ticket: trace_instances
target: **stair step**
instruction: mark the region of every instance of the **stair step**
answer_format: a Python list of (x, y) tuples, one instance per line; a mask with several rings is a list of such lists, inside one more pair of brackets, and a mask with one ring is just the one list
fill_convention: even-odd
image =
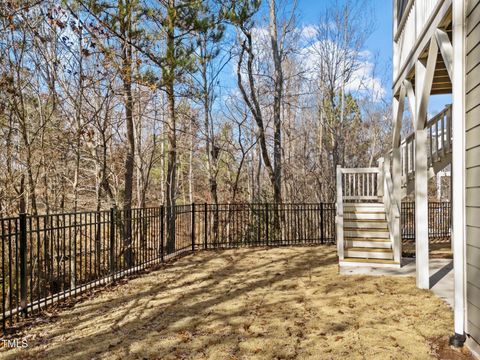
[(381, 259), (371, 259), (349, 258), (344, 258), (346, 259), (340, 261), (340, 266), (343, 267), (365, 266), (388, 267), (393, 267), (398, 268), (400, 267), (400, 263), (393, 261), (395, 260)]
[(367, 206), (375, 206), (382, 207), (384, 206), (383, 202), (377, 202), (379, 201), (373, 202), (352, 202), (344, 201), (344, 206), (354, 206), (358, 207)]
[(386, 218), (385, 212), (373, 212), (369, 213), (355, 212), (344, 212), (344, 219), (345, 221), (352, 220), (385, 220)]
[(352, 211), (385, 211), (385, 208), (383, 203), (344, 203), (343, 206), (345, 210)]
[(369, 214), (373, 213), (374, 214), (385, 214), (385, 209), (383, 205), (381, 207), (373, 206), (352, 207), (349, 206), (347, 207), (344, 206), (344, 213), (354, 213)]
[(388, 232), (387, 229), (379, 227), (374, 227), (372, 226), (363, 228), (351, 227), (346, 227), (345, 225), (344, 229), (345, 231), (349, 231), (366, 232)]
[(363, 239), (359, 238), (361, 239), (349, 240), (351, 239), (345, 239), (345, 247), (348, 248), (380, 248), (391, 249), (392, 247), (391, 241), (389, 239), (385, 239), (377, 240), (373, 241), (369, 239)]
[(388, 225), (386, 221), (380, 221), (362, 220), (350, 221), (346, 220), (344, 223), (344, 227), (347, 229), (379, 229), (388, 230)]
[(344, 237), (349, 238), (351, 237), (356, 238), (361, 238), (390, 239), (390, 236), (389, 232), (384, 229), (359, 229), (345, 228), (344, 231)]
[(354, 248), (346, 248), (344, 253), (346, 258), (353, 258), (376, 259), (387, 259), (393, 260), (393, 252), (391, 249), (381, 248), (364, 248), (356, 247)]
[(379, 238), (371, 237), (367, 239), (365, 238), (360, 237), (344, 236), (345, 241), (346, 240), (353, 241), (365, 241), (367, 240), (371, 242), (390, 242), (390, 238)]
[(360, 251), (377, 252), (387, 252), (391, 253), (392, 251), (391, 249), (377, 248), (370, 248), (354, 247), (350, 247), (352, 248), (348, 248), (345, 250)]

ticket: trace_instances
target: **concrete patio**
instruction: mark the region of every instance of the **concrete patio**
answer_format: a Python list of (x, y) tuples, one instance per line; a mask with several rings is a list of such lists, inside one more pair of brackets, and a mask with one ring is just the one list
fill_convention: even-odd
[[(430, 289), (450, 306), (453, 308), (454, 296), (454, 284), (453, 261), (452, 259), (446, 259), (434, 258), (429, 260), (430, 278)], [(402, 261), (402, 268), (368, 267), (358, 267), (340, 268), (340, 274), (345, 275), (364, 275), (407, 276), (415, 277), (416, 267), (415, 258), (404, 258)]]

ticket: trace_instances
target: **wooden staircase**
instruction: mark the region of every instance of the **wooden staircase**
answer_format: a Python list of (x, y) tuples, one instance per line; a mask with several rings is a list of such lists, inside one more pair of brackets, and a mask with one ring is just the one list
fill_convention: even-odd
[(388, 226), (384, 204), (379, 202), (372, 202), (370, 203), (344, 203), (343, 207), (344, 243), (344, 259), (340, 261), (340, 266), (389, 266), (398, 267), (401, 265), (394, 261), (393, 247)]
[(392, 196), (392, 183), (389, 160), (385, 162), (381, 159), (377, 168), (361, 168), (353, 169), (337, 167), (337, 192), (336, 213), (337, 247), (340, 266), (400, 267), (401, 261), (401, 239), (399, 235), (400, 214), (397, 203)]
[[(414, 131), (397, 145), (394, 153), (393, 149), (383, 158), (378, 159), (378, 167), (358, 168), (343, 168), (337, 165), (336, 180), (336, 226), (338, 258), (340, 266), (401, 267), (402, 248), (400, 220), (401, 199), (413, 190), (416, 173), (415, 169), (417, 144)], [(446, 166), (451, 163), (452, 151), (452, 107), (448, 105), (445, 109), (428, 121), (425, 127), (428, 142), (423, 141), (427, 155), (428, 176), (433, 176)], [(395, 142), (400, 141), (397, 128)]]

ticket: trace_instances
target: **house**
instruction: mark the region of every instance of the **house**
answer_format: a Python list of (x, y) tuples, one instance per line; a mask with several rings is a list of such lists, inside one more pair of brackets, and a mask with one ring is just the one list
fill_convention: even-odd
[[(465, 341), (474, 349), (480, 342), (480, 0), (393, 0), (393, 116), (394, 126), (391, 152), (385, 155), (376, 168), (353, 169), (337, 168), (337, 231), (340, 266), (365, 265), (401, 267), (402, 259), (399, 212), (402, 198), (411, 193), (415, 199), (416, 229), (416, 283), (419, 288), (429, 289), (428, 196), (428, 180), (448, 167), (452, 175), (452, 232), (454, 267), (454, 325), (452, 343), (461, 347)], [(451, 94), (452, 104), (429, 120), (427, 115), (429, 100), (434, 94)], [(401, 132), (404, 110), (409, 107), (415, 132), (401, 140)]]

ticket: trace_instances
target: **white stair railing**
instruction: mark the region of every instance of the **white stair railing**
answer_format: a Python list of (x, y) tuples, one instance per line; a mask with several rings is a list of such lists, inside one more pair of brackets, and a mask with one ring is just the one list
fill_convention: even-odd
[(381, 188), (378, 176), (380, 172), (379, 168), (345, 168), (337, 167), (337, 174), (340, 178), (340, 182), (337, 181), (337, 185), (342, 185), (343, 200), (355, 202), (362, 201), (379, 201), (379, 188)]
[(338, 165), (336, 175), (337, 183), (336, 218), (337, 247), (339, 259), (344, 261), (344, 212), (343, 205), (345, 201), (351, 202), (374, 201), (382, 201), (384, 194), (384, 182), (382, 172), (380, 168), (342, 168)]
[(385, 206), (386, 215), (394, 256), (394, 261), (400, 263), (401, 259), (401, 244), (400, 221), (400, 205), (396, 200), (394, 194), (394, 188), (391, 170), (391, 163), (390, 156), (384, 159), (382, 157), (379, 161), (379, 167), (383, 175), (384, 183), (383, 201)]

